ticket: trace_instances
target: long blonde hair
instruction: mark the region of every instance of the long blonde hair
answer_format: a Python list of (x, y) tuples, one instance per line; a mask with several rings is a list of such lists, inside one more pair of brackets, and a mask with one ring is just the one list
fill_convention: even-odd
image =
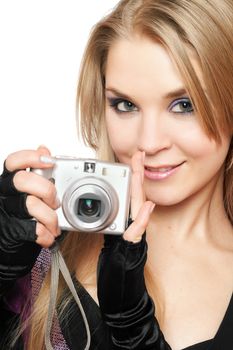
[[(133, 33), (137, 32), (159, 42), (167, 49), (178, 68), (206, 133), (217, 142), (221, 142), (221, 133), (232, 135), (233, 125), (233, 65), (232, 61), (233, 53), (233, 0), (122, 0), (111, 13), (94, 26), (88, 41), (81, 66), (78, 86), (77, 101), (79, 120), (82, 135), (85, 142), (96, 151), (98, 158), (114, 162), (114, 155), (109, 142), (105, 124), (105, 69), (107, 57), (112, 44), (117, 39), (130, 37)], [(102, 241), (101, 236), (98, 240), (91, 235), (84, 236), (79, 233), (73, 233), (67, 236), (62, 248), (71, 272), (76, 272), (80, 266), (80, 273), (76, 275), (84, 284), (90, 270), (95, 271), (96, 261)], [(32, 350), (37, 343), (37, 349), (43, 349), (43, 327), (46, 316), (48, 300), (49, 276), (47, 276), (34, 307), (28, 350)], [(227, 214), (233, 224), (233, 157), (231, 144), (226, 161), (224, 184), (224, 201)], [(190, 51), (197, 59), (204, 77), (205, 90), (196, 73), (190, 59)], [(148, 271), (146, 275), (148, 286), (157, 285), (155, 280), (152, 284)], [(87, 254), (94, 257), (92, 262), (88, 261)], [(63, 286), (61, 282), (60, 287), (60, 296)], [(153, 286), (150, 293), (153, 294)]]

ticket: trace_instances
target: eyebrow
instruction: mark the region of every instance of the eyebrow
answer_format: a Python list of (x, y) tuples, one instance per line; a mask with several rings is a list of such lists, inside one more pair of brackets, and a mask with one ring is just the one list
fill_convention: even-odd
[[(180, 88), (175, 89), (169, 92), (162, 97), (164, 99), (169, 99), (177, 97), (180, 97), (188, 94), (186, 89), (184, 87), (180, 87)], [(106, 88), (105, 90), (106, 92), (110, 92), (127, 100), (132, 100), (132, 98), (128, 95), (124, 93), (123, 93), (118, 90), (114, 88)]]
[(114, 88), (106, 88), (105, 90), (106, 92), (110, 92), (116, 95), (117, 96), (121, 97), (127, 100), (132, 100), (132, 98), (128, 95), (124, 93), (123, 93), (118, 90)]
[(186, 95), (187, 95), (187, 91), (184, 87), (180, 87), (182, 88), (179, 88), (169, 92), (164, 96), (163, 97), (163, 98), (168, 99), (181, 96)]

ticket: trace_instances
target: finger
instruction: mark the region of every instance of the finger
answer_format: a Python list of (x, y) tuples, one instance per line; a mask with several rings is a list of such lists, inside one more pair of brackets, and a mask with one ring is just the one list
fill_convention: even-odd
[(42, 224), (38, 222), (37, 221), (36, 228), (36, 234), (37, 236), (36, 243), (45, 248), (50, 248), (48, 247), (52, 246), (55, 241), (55, 238), (49, 230)]
[(132, 170), (141, 174), (142, 182), (143, 184), (144, 178), (144, 164), (145, 152), (137, 151), (133, 156), (131, 162)]
[(51, 156), (50, 150), (44, 145), (40, 145), (37, 149), (37, 151), (39, 151), (41, 155), (50, 156)]
[(52, 165), (54, 164), (45, 163), (40, 160), (40, 157), (44, 155), (49, 156), (50, 156), (50, 153), (48, 149), (44, 146), (40, 146), (37, 150), (24, 150), (15, 152), (9, 155), (5, 161), (5, 165), (7, 170), (11, 172), (16, 170), (30, 168), (46, 168), (54, 166)]
[(149, 222), (150, 216), (154, 209), (155, 205), (154, 203), (150, 201), (146, 201), (142, 206), (139, 211), (138, 214), (135, 219), (125, 232), (123, 236), (124, 239), (131, 242), (137, 242), (141, 240), (142, 236), (146, 230), (147, 226)]
[(22, 242), (35, 242), (42, 246), (47, 248), (53, 244), (55, 239), (54, 235), (42, 224), (33, 220), (24, 220), (13, 217), (9, 219), (9, 217), (4, 211), (0, 211), (1, 213), (0, 219), (1, 227), (1, 242), (0, 242), (2, 246), (11, 247), (11, 253), (15, 246), (18, 250), (18, 245)]
[(13, 180), (14, 186), (18, 191), (32, 195), (38, 197), (44, 201), (47, 205), (56, 210), (60, 205), (57, 196), (55, 185), (50, 181), (42, 176), (39, 175), (32, 172), (26, 172), (28, 171), (19, 170), (14, 176)]
[(27, 195), (26, 203), (27, 209), (30, 215), (43, 225), (54, 237), (56, 237), (60, 234), (60, 230), (58, 224), (58, 220), (57, 213), (42, 201), (38, 198), (30, 195), (28, 197)]
[(145, 200), (144, 189), (143, 189), (144, 167), (144, 156), (142, 152), (136, 152), (132, 158), (132, 171), (131, 192), (131, 216), (133, 220), (135, 219), (139, 211)]

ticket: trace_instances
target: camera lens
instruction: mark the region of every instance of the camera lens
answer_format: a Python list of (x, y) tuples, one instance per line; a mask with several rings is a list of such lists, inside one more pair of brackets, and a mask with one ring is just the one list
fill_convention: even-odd
[(78, 215), (89, 217), (98, 217), (100, 214), (101, 208), (101, 204), (100, 200), (93, 199), (89, 198), (81, 198), (80, 200), (79, 198), (78, 209)]
[(112, 186), (108, 182), (98, 178), (90, 176), (86, 176), (81, 179), (73, 182), (64, 193), (62, 200), (62, 209), (66, 220), (75, 230), (89, 232), (101, 232), (111, 224), (117, 215), (119, 206), (117, 194)]

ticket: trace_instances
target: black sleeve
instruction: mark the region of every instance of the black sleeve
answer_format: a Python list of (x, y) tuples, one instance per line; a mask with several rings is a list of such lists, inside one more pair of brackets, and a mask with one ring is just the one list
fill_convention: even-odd
[(34, 234), (36, 223), (31, 220), (24, 220), (9, 216), (4, 209), (4, 199), (0, 198), (0, 297), (5, 294), (14, 283), (16, 279), (25, 275), (31, 270), (41, 249), (41, 247), (31, 240), (32, 234)]
[(101, 312), (103, 318), (110, 329), (112, 346), (111, 349), (118, 350), (128, 349), (141, 350), (145, 349), (162, 350), (172, 350), (166, 342), (154, 315), (155, 309), (154, 304), (146, 289), (144, 278), (144, 268), (147, 256), (147, 245), (144, 233), (143, 239), (138, 243), (127, 242), (121, 237), (105, 236), (105, 245), (100, 254), (98, 265), (98, 295)]

